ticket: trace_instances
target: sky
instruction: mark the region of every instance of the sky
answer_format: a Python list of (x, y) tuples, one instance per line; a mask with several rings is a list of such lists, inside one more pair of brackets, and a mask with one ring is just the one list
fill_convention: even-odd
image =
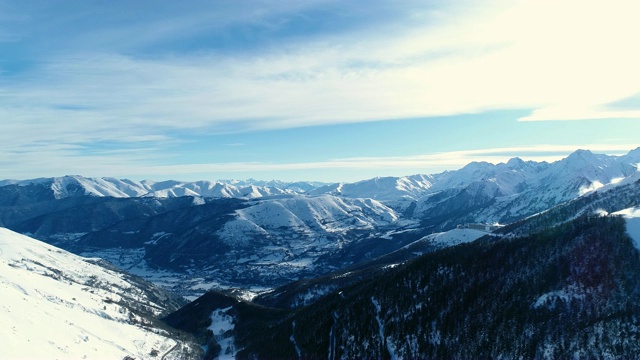
[(283, 0), (183, 1), (155, 0), (0, 0), (0, 179), (25, 179), (68, 175), (162, 180), (273, 179), (288, 181), (355, 181), (373, 177), (430, 174), (459, 168), (472, 161), (504, 162), (513, 157), (539, 161), (555, 161), (580, 148), (598, 153), (623, 154), (640, 146), (640, 52), (638, 45), (640, 2), (634, 0), (404, 1)]

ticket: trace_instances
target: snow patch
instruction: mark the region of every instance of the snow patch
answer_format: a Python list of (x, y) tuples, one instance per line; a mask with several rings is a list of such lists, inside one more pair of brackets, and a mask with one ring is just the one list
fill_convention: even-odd
[(584, 299), (586, 295), (579, 293), (578, 289), (572, 287), (568, 288), (543, 294), (539, 297), (533, 305), (534, 308), (548, 307), (549, 308), (555, 308), (559, 301), (565, 304), (569, 303), (571, 299)]
[(226, 307), (228, 308), (214, 310), (210, 317), (212, 322), (208, 329), (212, 331), (217, 342), (221, 347), (221, 349), (217, 359), (235, 359), (238, 350), (235, 346), (235, 338), (232, 331), (235, 329), (235, 320), (233, 316), (228, 313), (233, 307)]
[(635, 207), (626, 209), (613, 213), (613, 215), (617, 215), (625, 217), (626, 222), (627, 232), (632, 239), (634, 244), (636, 248), (640, 250), (640, 207)]
[(374, 297), (371, 297), (371, 301), (375, 308), (376, 312), (376, 320), (378, 324), (379, 328), (379, 334), (380, 340), (382, 345), (386, 347), (389, 353), (391, 359), (399, 359), (395, 346), (385, 337), (384, 332), (384, 323), (380, 315), (382, 310), (381, 305)]
[[(473, 229), (457, 228), (449, 231), (431, 234), (424, 237), (415, 242), (422, 242), (427, 241), (438, 247), (448, 247), (470, 242), (474, 241), (490, 233)], [(411, 244), (404, 247), (408, 248)]]
[(294, 346), (295, 349), (298, 357), (300, 360), (302, 357), (302, 355), (301, 350), (295, 339), (294, 333), (295, 333), (296, 322), (294, 321), (293, 320), (292, 327), (292, 333), (290, 337), (290, 340)]

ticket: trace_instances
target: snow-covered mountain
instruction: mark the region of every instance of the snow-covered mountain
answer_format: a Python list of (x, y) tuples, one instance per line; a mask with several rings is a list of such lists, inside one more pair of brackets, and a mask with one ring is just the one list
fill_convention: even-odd
[(391, 206), (403, 208), (413, 201), (423, 202), (434, 194), (455, 189), (465, 189), (473, 187), (492, 196), (510, 196), (524, 192), (545, 190), (546, 197), (538, 200), (545, 202), (560, 202), (580, 195), (596, 187), (627, 176), (636, 171), (640, 158), (640, 147), (623, 156), (612, 156), (593, 153), (587, 150), (578, 150), (562, 160), (553, 163), (526, 161), (514, 157), (506, 163), (492, 164), (485, 162), (473, 162), (458, 170), (429, 175), (416, 175), (400, 177), (379, 177), (352, 183), (325, 184), (318, 182), (293, 182), (249, 180), (227, 180), (187, 182), (171, 180), (158, 182), (150, 180), (137, 181), (112, 178), (86, 178), (78, 175), (27, 180), (0, 180), (0, 186), (39, 187), (49, 189), (57, 199), (82, 195), (121, 197), (165, 197), (192, 196), (218, 198), (240, 198), (249, 199), (277, 195), (321, 195), (326, 194), (349, 198), (367, 198), (389, 203)]
[(291, 194), (302, 194), (325, 184), (310, 182), (300, 182), (288, 183), (277, 181), (268, 182), (255, 180), (239, 181), (228, 180), (187, 182), (171, 180), (158, 182), (150, 180), (137, 181), (107, 177), (101, 178), (88, 178), (77, 175), (70, 175), (61, 177), (32, 179), (28, 180), (6, 180), (0, 181), (0, 187), (13, 185), (23, 187), (32, 187), (50, 190), (54, 198), (59, 199), (83, 195), (117, 197), (121, 198), (134, 197), (168, 197), (191, 196), (222, 198), (245, 198), (250, 199), (265, 196)]
[(611, 156), (595, 154), (587, 150), (578, 150), (566, 158), (553, 163), (526, 162), (516, 158), (508, 162), (495, 165), (487, 163), (472, 163), (457, 171), (443, 173), (435, 176), (436, 182), (424, 197), (418, 200), (414, 215), (439, 231), (453, 228), (456, 224), (468, 222), (507, 223), (536, 213), (552, 207), (560, 203), (579, 197), (608, 184), (615, 184), (628, 177), (636, 176), (640, 159), (637, 149), (624, 156)]
[(165, 292), (119, 271), (98, 265), (99, 260), (86, 259), (0, 227), (0, 287), (2, 295), (2, 304), (0, 308), (0, 351), (3, 358), (124, 358), (128, 356), (136, 358), (162, 357), (179, 359), (198, 356), (198, 350), (192, 343), (184, 341), (172, 330), (158, 328), (156, 318), (176, 309), (180, 304)]
[(339, 234), (354, 229), (374, 231), (380, 227), (393, 225), (398, 219), (398, 215), (391, 209), (376, 200), (366, 199), (346, 199), (328, 195), (313, 197), (282, 197), (260, 200), (243, 209), (237, 210), (235, 219), (226, 223), (219, 233), (222, 239), (232, 246), (238, 246), (240, 241), (247, 241), (258, 236), (268, 238), (275, 232), (283, 232), (292, 235), (297, 232), (299, 238), (312, 238), (325, 237), (331, 234)]
[[(626, 216), (627, 231), (638, 244), (640, 184), (640, 148), (622, 156), (607, 156), (580, 149), (563, 160), (551, 163), (525, 161), (515, 158), (502, 164), (472, 163), (459, 170), (430, 175), (378, 178), (347, 184), (294, 183), (232, 180), (188, 182), (172, 181), (154, 182), (73, 176), (22, 181), (0, 181), (0, 225), (65, 247), (85, 256), (105, 258), (123, 269), (193, 298), (212, 288), (236, 286), (261, 292), (297, 279), (296, 283), (256, 299), (263, 305), (289, 308), (309, 305), (325, 295), (339, 308), (345, 297), (357, 296), (358, 291), (339, 293), (340, 288), (359, 286), (372, 292), (362, 299), (369, 308), (370, 325), (380, 327), (392, 319), (382, 310), (394, 308), (393, 291), (380, 298), (373, 279), (412, 264), (406, 261), (442, 248), (460, 245), (433, 258), (449, 262), (471, 255), (465, 249), (477, 248), (486, 251), (493, 241), (524, 237), (548, 228), (572, 222), (583, 215), (615, 213)], [(5, 229), (0, 229), (0, 284), (3, 296), (0, 323), (12, 325), (0, 327), (1, 355), (43, 357), (124, 356), (182, 358), (197, 350), (171, 330), (155, 327), (158, 315), (176, 307), (169, 295), (98, 260), (82, 258)], [(207, 327), (225, 332), (216, 338), (229, 346), (227, 334), (239, 313), (228, 304), (208, 316), (224, 325)], [(559, 292), (554, 285), (534, 294), (527, 311), (550, 307), (549, 299), (574, 290), (571, 286)], [(461, 223), (513, 223), (497, 231), (496, 237), (472, 242), (486, 233), (457, 226)], [(294, 322), (283, 325), (282, 333), (293, 331), (297, 336), (288, 342), (312, 355), (309, 338), (306, 345)], [(343, 321), (319, 304), (327, 332)], [(408, 271), (406, 281), (423, 281)], [(576, 251), (583, 249), (572, 242), (566, 246)], [(394, 354), (361, 352), (377, 357)], [(526, 263), (525, 253), (512, 253)], [(468, 261), (462, 265), (474, 267), (479, 261)], [(531, 242), (521, 240), (519, 246), (528, 247)], [(304, 316), (295, 321), (303, 327)], [(352, 325), (344, 319), (345, 330)], [(422, 261), (430, 269), (432, 262)]]
[[(378, 257), (397, 250), (430, 234), (446, 232), (466, 223), (510, 223), (549, 209), (563, 202), (634, 182), (639, 177), (640, 148), (622, 156), (597, 155), (585, 150), (579, 150), (562, 160), (553, 163), (526, 161), (516, 158), (501, 164), (474, 162), (459, 170), (430, 175), (378, 178), (347, 184), (295, 183), (227, 180), (214, 182), (144, 181), (139, 182), (109, 178), (92, 179), (75, 176), (50, 179), (0, 182), (0, 225), (86, 255), (102, 257), (170, 288), (179, 285), (183, 295), (204, 291), (210, 286), (240, 285), (250, 287), (274, 286), (293, 279), (315, 276)], [(192, 278), (189, 274), (201, 274), (202, 278)]]

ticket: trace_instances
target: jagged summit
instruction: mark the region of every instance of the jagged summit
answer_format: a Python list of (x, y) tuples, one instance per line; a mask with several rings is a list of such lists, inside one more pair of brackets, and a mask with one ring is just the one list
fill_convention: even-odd
[(519, 157), (515, 157), (508, 160), (506, 164), (510, 167), (515, 168), (520, 168), (526, 165), (526, 162), (520, 158)]

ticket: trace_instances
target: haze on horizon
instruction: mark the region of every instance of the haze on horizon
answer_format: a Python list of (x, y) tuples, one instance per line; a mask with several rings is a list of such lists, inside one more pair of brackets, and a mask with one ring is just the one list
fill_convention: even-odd
[(21, 179), (76, 174), (93, 177), (107, 176), (136, 179), (255, 179), (354, 181), (376, 176), (396, 176), (456, 169), (472, 161), (504, 162), (513, 157), (534, 160), (554, 161), (580, 148), (600, 153), (621, 154), (640, 146), (640, 77), (637, 45), (639, 3), (631, 0), (595, 1), (391, 1), (195, 1), (187, 3), (168, 1), (90, 1), (0, 0), (0, 169), (3, 178)]

